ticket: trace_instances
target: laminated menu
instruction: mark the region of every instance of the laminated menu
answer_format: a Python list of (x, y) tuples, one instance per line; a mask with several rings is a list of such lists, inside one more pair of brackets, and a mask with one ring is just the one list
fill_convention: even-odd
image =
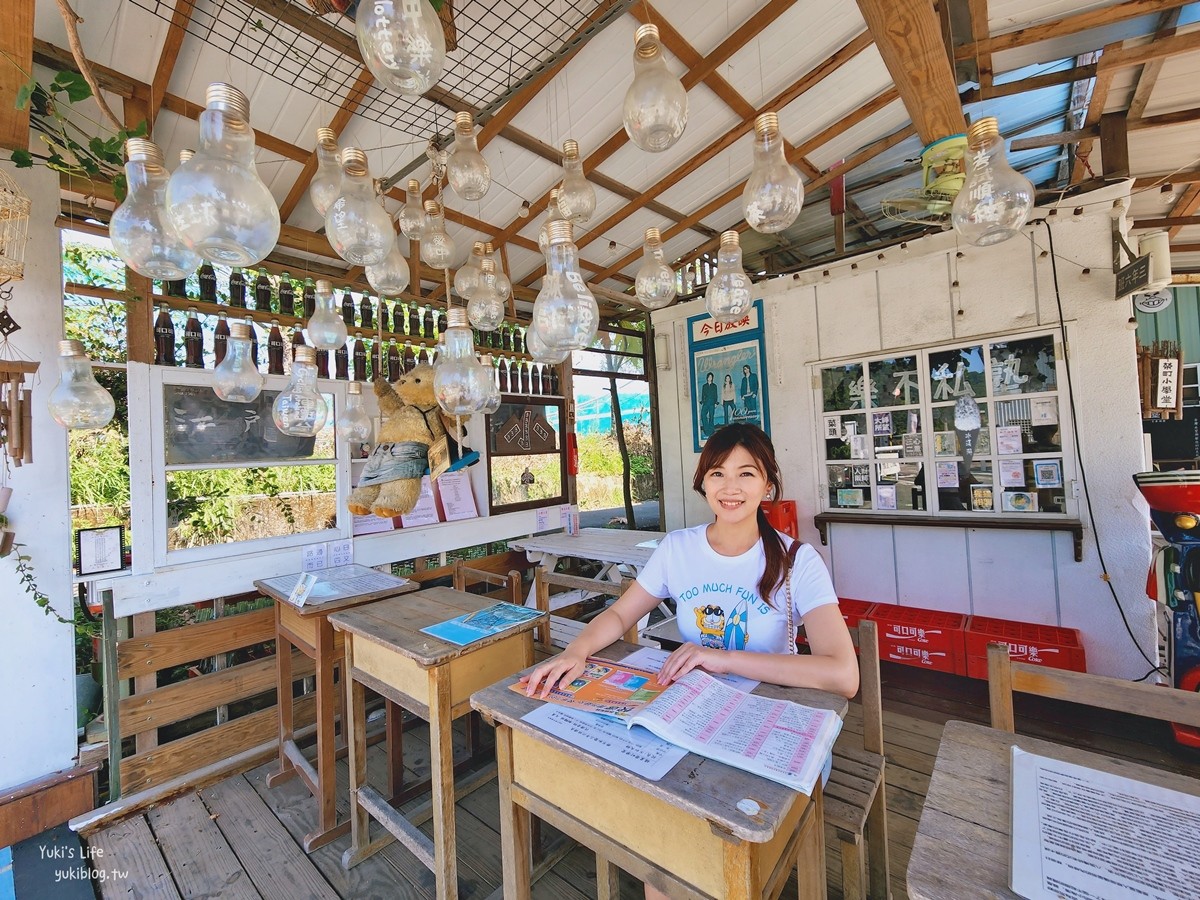
[[(622, 722), (627, 728), (638, 724), (663, 739), (695, 753), (776, 781), (808, 795), (819, 778), (843, 723), (835, 712), (738, 691), (696, 668), (668, 686), (660, 685), (653, 670), (593, 657), (588, 659), (584, 673), (564, 689), (554, 688), (547, 701)], [(526, 687), (518, 682), (511, 689), (524, 693)]]

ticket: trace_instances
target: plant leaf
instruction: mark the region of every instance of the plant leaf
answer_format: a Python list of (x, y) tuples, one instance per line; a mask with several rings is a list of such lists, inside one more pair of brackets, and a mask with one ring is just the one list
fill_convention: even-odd
[(36, 80), (32, 78), (20, 87), (16, 96), (15, 108), (19, 110), (23, 109), (27, 106), (38, 86)]
[(11, 155), (11, 160), (15, 167), (20, 168), (30, 168), (33, 164), (33, 158), (30, 152), (26, 150), (14, 150)]
[(86, 99), (92, 95), (91, 88), (81, 74), (68, 71), (60, 71), (56, 76), (51, 86), (51, 92), (62, 92), (66, 94), (69, 101), (73, 103)]
[(114, 175), (112, 179), (112, 184), (114, 191), (114, 196), (118, 202), (123, 202), (128, 192), (126, 176), (123, 174)]

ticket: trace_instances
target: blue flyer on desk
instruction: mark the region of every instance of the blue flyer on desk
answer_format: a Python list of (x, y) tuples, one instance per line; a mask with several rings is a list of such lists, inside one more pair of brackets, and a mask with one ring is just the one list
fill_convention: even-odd
[(539, 616), (538, 610), (503, 602), (499, 602), (483, 609), (423, 628), (422, 632), (456, 645), (465, 645), (509, 629)]

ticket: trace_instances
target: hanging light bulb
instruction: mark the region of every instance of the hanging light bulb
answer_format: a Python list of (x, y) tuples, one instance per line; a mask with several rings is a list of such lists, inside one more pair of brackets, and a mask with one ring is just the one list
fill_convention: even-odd
[(487, 192), (491, 184), (490, 167), (478, 149), (471, 112), (460, 111), (455, 114), (455, 125), (453, 149), (448, 158), (447, 167), (447, 177), (450, 185), (457, 195), (465, 200), (472, 201), (480, 200)]
[(187, 162), (193, 158), (195, 154), (195, 150), (188, 148), (179, 150), (179, 162), (181, 165)]
[(89, 359), (84, 353), (82, 342), (76, 340), (61, 340), (59, 344), (60, 380), (51, 393), (48, 402), (49, 412), (56, 422), (64, 428), (87, 430), (104, 428), (111, 420), (115, 411), (115, 403), (110, 393), (96, 381)]
[(245, 322), (235, 322), (229, 326), (229, 334), (227, 338), (225, 356), (214, 370), (212, 386), (215, 394), (225, 402), (250, 403), (258, 397), (262, 389), (263, 379), (256, 362), (252, 357), (251, 326)]
[(694, 268), (690, 263), (683, 268), (682, 278), (683, 294), (689, 294), (695, 289), (696, 283), (696, 273)]
[(140, 275), (157, 280), (180, 280), (195, 272), (201, 261), (199, 255), (190, 250), (178, 236), (164, 205), (167, 184), (170, 176), (164, 166), (161, 150), (150, 140), (131, 138), (124, 143), (128, 161), (125, 165), (128, 194), (111, 216), (109, 234), (116, 252), (128, 266)]
[(205, 111), (200, 114), (199, 150), (170, 176), (165, 203), (180, 238), (191, 249), (213, 262), (242, 267), (258, 264), (276, 245), (280, 231), (280, 212), (272, 194), (258, 176), (254, 162), (255, 138), (249, 123), (249, 100), (240, 90), (228, 84), (216, 83), (208, 85)]
[(456, 255), (457, 250), (454, 242), (445, 229), (442, 206), (435, 200), (427, 200), (425, 204), (425, 219), (420, 248), (421, 260), (435, 269), (448, 268)]
[(308, 341), (317, 350), (333, 351), (345, 345), (348, 336), (347, 327), (335, 303), (330, 280), (317, 280), (315, 288), (315, 308), (308, 320), (305, 330)]
[(658, 28), (652, 24), (644, 24), (635, 31), (634, 79), (625, 96), (623, 110), (624, 127), (631, 140), (640, 148), (649, 152), (661, 152), (673, 146), (683, 134), (687, 124), (688, 108), (687, 92), (680, 80), (670, 72), (662, 52)]
[(317, 170), (310, 183), (309, 192), (310, 199), (317, 212), (324, 218), (330, 206), (338, 196), (341, 182), (342, 172), (338, 157), (337, 136), (333, 129), (321, 126), (317, 131), (317, 144), (315, 152), (317, 159)]
[(470, 324), (481, 331), (495, 331), (504, 319), (504, 306), (496, 290), (495, 261), (490, 258), (484, 258), (481, 262), (479, 283), (473, 292), (467, 306), (467, 316)]
[(422, 206), (420, 182), (416, 179), (409, 179), (406, 190), (406, 202), (397, 215), (397, 222), (403, 235), (410, 240), (420, 240), (423, 234), (424, 220), (424, 211)]
[(497, 295), (501, 303), (506, 303), (512, 294), (512, 283), (501, 267), (501, 262), (498, 255), (491, 242), (486, 242), (485, 247), (485, 255), (493, 260), (495, 264), (495, 284)]
[(394, 232), (390, 218), (377, 199), (364, 152), (357, 147), (347, 147), (341, 151), (342, 176), (337, 197), (328, 208), (325, 221), (326, 233), (333, 248), (343, 259), (352, 264), (366, 266), (383, 262), (394, 243)]
[(443, 350), (439, 355), (434, 374), (434, 394), (442, 410), (451, 415), (469, 415), (479, 410), (488, 398), (490, 377), (475, 355), (472, 332), (468, 326), (466, 311), (461, 308), (453, 308), (447, 312), (448, 328), (442, 338)]
[(739, 235), (736, 230), (722, 232), (717, 259), (717, 268), (706, 289), (705, 298), (707, 311), (717, 322), (730, 323), (739, 319), (749, 311), (751, 303), (751, 292), (752, 282), (743, 269)]
[(339, 439), (353, 443), (371, 443), (373, 439), (373, 422), (363, 407), (362, 396), (362, 385), (358, 382), (352, 382), (347, 385), (347, 394), (345, 406), (336, 417), (335, 431)]
[(534, 305), (532, 316), (535, 329), (550, 350), (557, 351), (581, 349), (590, 345), (595, 336), (598, 324), (598, 309), (595, 299), (587, 288), (578, 269), (578, 250), (572, 242), (572, 227), (570, 222), (560, 221), (550, 225), (550, 244), (546, 258), (547, 269)]
[(409, 265), (399, 247), (398, 238), (394, 235), (390, 251), (381, 263), (365, 266), (365, 273), (369, 283), (376, 292), (382, 295), (398, 295), (408, 287), (411, 277)]
[(427, 0), (371, 0), (359, 3), (356, 18), (357, 40), (364, 62), (378, 81), (390, 90), (405, 96), (415, 96), (426, 93), (442, 75), (446, 52), (445, 35), (438, 15)]
[(478, 287), (481, 270), (480, 264), (484, 256), (484, 243), (476, 240), (472, 247), (472, 251), (465, 264), (456, 271), (454, 278), (454, 290), (462, 299), (469, 300), (472, 296), (472, 292)]
[(671, 303), (676, 295), (676, 284), (675, 273), (664, 262), (660, 229), (653, 227), (646, 230), (642, 264), (636, 273), (635, 284), (635, 293), (639, 301), (648, 309), (659, 309)]
[(539, 251), (545, 255), (549, 242), (548, 228), (550, 223), (563, 218), (558, 203), (558, 199), (559, 191), (557, 187), (550, 190), (550, 199), (548, 205), (546, 218), (539, 231), (538, 240)]
[(284, 434), (306, 437), (315, 436), (324, 426), (328, 411), (328, 404), (316, 387), (317, 371), (315, 360), (316, 349), (306, 345), (295, 346), (290, 379), (286, 389), (277, 396), (272, 407), (272, 418), (277, 429)]
[(571, 350), (551, 350), (542, 339), (536, 327), (536, 323), (531, 322), (525, 333), (525, 349), (532, 357), (535, 362), (556, 365), (565, 361), (570, 354)]
[(502, 402), (502, 396), (494, 376), (494, 361), (492, 355), (486, 354), (480, 358), (480, 364), (487, 376), (486, 397), (482, 405), (478, 411), (487, 415), (497, 412)]
[(595, 212), (596, 204), (596, 196), (594, 188), (585, 178), (579, 153), (578, 143), (572, 139), (563, 142), (563, 180), (558, 192), (558, 206), (562, 217), (574, 224), (581, 225), (587, 222)]
[(773, 112), (759, 114), (754, 123), (755, 132), (753, 170), (743, 190), (742, 203), (745, 221), (759, 233), (776, 233), (790, 226), (800, 214), (804, 193), (799, 171), (788, 163), (784, 153), (784, 143), (779, 130), (777, 113)]
[(968, 132), (965, 180), (952, 205), (951, 220), (954, 229), (965, 241), (978, 246), (987, 246), (1004, 241), (1018, 234), (1033, 207), (1034, 187), (1030, 180), (1013, 169), (1007, 162), (1003, 141), (995, 117), (984, 117), (973, 123)]

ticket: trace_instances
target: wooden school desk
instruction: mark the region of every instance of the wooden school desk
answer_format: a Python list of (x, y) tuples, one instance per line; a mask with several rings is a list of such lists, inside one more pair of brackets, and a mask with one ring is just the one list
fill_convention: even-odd
[[(288, 601), (288, 595), (276, 589), (268, 580), (254, 582), (258, 589), (275, 600), (277, 699), (279, 714), (280, 768), (266, 782), (272, 787), (298, 775), (318, 802), (318, 827), (303, 839), (304, 850), (309, 853), (348, 832), (349, 822), (338, 824), (336, 809), (335, 711), (341, 697), (334, 684), (334, 668), (341, 663), (343, 649), (340, 637), (336, 638), (329, 621), (330, 614), (396, 595), (417, 590), (420, 584), (408, 581), (380, 590), (322, 603), (307, 603), (299, 608)], [(295, 743), (294, 733), (291, 652), (293, 647), (313, 660), (315, 665), (316, 721), (317, 751), (315, 768)]]
[[(606, 900), (616, 896), (616, 866), (676, 898), (726, 898), (730, 900), (757, 900), (783, 884), (794, 862), (799, 864), (801, 899), (826, 898), (825, 859), (820, 786), (809, 798), (775, 782), (690, 753), (658, 782), (647, 780), (521, 720), (523, 716), (544, 703), (508, 689), (517, 678), (510, 677), (473, 695), (471, 705), (495, 724), (505, 900), (524, 900), (530, 896), (530, 815), (535, 815), (597, 853), (598, 896)], [(846, 699), (831, 693), (762, 684), (754, 692), (833, 710), (843, 717), (848, 707)], [(595, 655), (617, 660), (638, 648), (619, 641)]]
[[(419, 629), (493, 605), (495, 599), (444, 588), (433, 588), (332, 615), (332, 627), (344, 638), (345, 668), (349, 697), (347, 715), (350, 750), (351, 846), (343, 855), (343, 865), (349, 869), (396, 838), (435, 874), (438, 900), (455, 900), (457, 893), (454, 762), (451, 727), (453, 720), (470, 712), (470, 695), (474, 692), (533, 663), (533, 631), (545, 616), (538, 616), (490, 637), (460, 647), (423, 633)], [(433, 842), (390, 805), (382, 793), (366, 783), (366, 747), (363, 686), (369, 687), (395, 704), (429, 722), (434, 836)], [(389, 832), (372, 842), (369, 837), (369, 818), (378, 820)], [(399, 783), (399, 773), (392, 773), (393, 782)]]

